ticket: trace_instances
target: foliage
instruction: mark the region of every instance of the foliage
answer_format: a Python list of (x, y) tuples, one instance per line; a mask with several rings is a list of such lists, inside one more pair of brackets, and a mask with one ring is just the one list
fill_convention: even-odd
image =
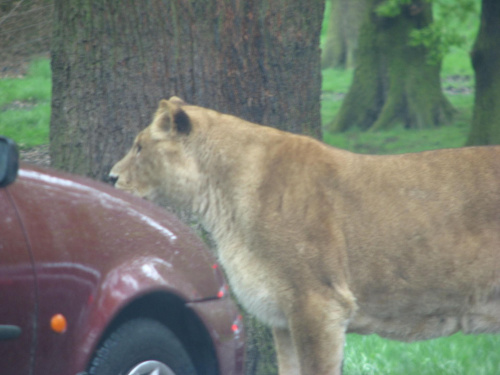
[[(426, 47), (429, 51), (427, 58), (429, 63), (438, 63), (452, 48), (459, 48), (470, 49), (472, 42), (470, 35), (470, 30), (478, 31), (479, 23), (480, 0), (423, 0), (433, 3), (433, 11), (435, 18), (434, 22), (428, 26), (420, 29), (414, 29), (410, 34), (410, 45), (415, 46), (421, 45)], [(401, 14), (403, 6), (410, 6), (415, 1), (409, 0), (386, 0), (375, 9), (378, 16), (385, 17), (395, 17)]]
[(434, 22), (434, 23), (422, 29), (415, 29), (410, 32), (410, 46), (424, 46), (428, 50), (427, 59), (428, 63), (435, 64), (440, 62), (452, 46), (460, 47), (464, 45), (466, 40), (463, 36), (456, 33), (447, 31), (440, 22)]
[(378, 5), (375, 10), (376, 14), (380, 17), (396, 17), (400, 15), (403, 6), (410, 5), (412, 2), (412, 0), (387, 0)]

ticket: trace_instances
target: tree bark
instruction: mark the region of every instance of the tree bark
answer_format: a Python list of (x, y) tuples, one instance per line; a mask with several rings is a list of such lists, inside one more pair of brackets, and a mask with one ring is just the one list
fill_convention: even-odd
[(442, 93), (440, 81), (440, 64), (428, 64), (427, 59), (427, 49), (422, 46), (410, 46), (409, 41), (410, 31), (415, 28), (423, 28), (432, 22), (431, 3), (416, 0), (407, 6), (403, 6), (400, 15), (393, 17), (378, 16), (374, 11), (382, 0), (369, 0), (366, 13), (360, 33), (356, 67), (351, 87), (343, 102), (339, 113), (332, 123), (332, 130), (341, 132), (353, 127), (363, 130), (376, 130), (388, 128), (402, 122), (406, 128), (425, 128), (434, 127), (450, 122), (454, 109)]
[(359, 31), (364, 14), (367, 0), (331, 0), (332, 7), (329, 17), (329, 23), (327, 31), (327, 36), (322, 57), (322, 68), (354, 68), (356, 51), (358, 44), (358, 39)]
[[(252, 1), (230, 0), (153, 0), (149, 1), (113, 0), (56, 0), (52, 53), (53, 87), (50, 150), (53, 167), (101, 179), (106, 178), (111, 166), (123, 156), (137, 133), (149, 123), (160, 99), (176, 95), (191, 103), (236, 115), (251, 121), (321, 138), (320, 117), (320, 98), (321, 82), (319, 37), (323, 15), (323, 0), (258, 0)], [(249, 317), (246, 322), (248, 329), (247, 369), (266, 374), (277, 373), (270, 331)]]
[(469, 145), (481, 145), (500, 144), (500, 28), (500, 2), (496, 0), (482, 0), (481, 24), (480, 29), (471, 54), (472, 62), (475, 73), (475, 99), (471, 131), (466, 144)]

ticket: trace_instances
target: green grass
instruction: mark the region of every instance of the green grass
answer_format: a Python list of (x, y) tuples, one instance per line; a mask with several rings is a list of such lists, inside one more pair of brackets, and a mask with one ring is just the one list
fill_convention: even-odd
[(0, 113), (0, 134), (8, 137), (16, 141), (20, 148), (28, 148), (39, 145), (48, 144), (49, 140), (50, 107), (50, 103), (36, 104), (30, 109), (10, 109)]
[(470, 58), (468, 51), (461, 49), (454, 48), (445, 57), (442, 63), (441, 74), (442, 77), (446, 77), (455, 75), (468, 76), (473, 77), (474, 73)]
[(29, 67), (26, 76), (21, 78), (5, 78), (0, 80), (0, 134), (11, 138), (16, 141), (21, 148), (30, 148), (35, 146), (49, 143), (50, 102), (51, 96), (51, 78), (50, 63), (48, 59), (37, 59), (32, 62)]
[(347, 92), (351, 84), (353, 76), (353, 70), (331, 69), (324, 69), (322, 72), (322, 80), (323, 78), (322, 87), (322, 91), (327, 92), (332, 92), (343, 93)]
[[(342, 133), (332, 133), (324, 131), (324, 141), (333, 146), (360, 153), (375, 154), (389, 154), (409, 152), (416, 152), (434, 149), (459, 147), (463, 146), (469, 133), (473, 102), (473, 95), (446, 95), (457, 111), (451, 124), (432, 129), (418, 130), (411, 130), (405, 129), (401, 126), (389, 130), (374, 132), (364, 132), (353, 130)], [(333, 101), (323, 100), (322, 105), (323, 115), (333, 115), (340, 105), (342, 101)]]
[(396, 375), (400, 374), (415, 375), (495, 375), (500, 373), (500, 357), (497, 352), (500, 342), (500, 337), (492, 335), (467, 336), (462, 334), (457, 334), (449, 337), (414, 343), (404, 343), (383, 339), (376, 336), (361, 336), (352, 334), (348, 336), (345, 352), (344, 375)]

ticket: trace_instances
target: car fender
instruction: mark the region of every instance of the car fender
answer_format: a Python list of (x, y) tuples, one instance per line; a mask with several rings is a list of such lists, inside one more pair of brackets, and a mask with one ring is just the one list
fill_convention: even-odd
[[(190, 303), (205, 300), (193, 298), (197, 293), (196, 288), (175, 266), (158, 257), (138, 257), (123, 262), (112, 269), (104, 276), (96, 292), (96, 297), (90, 297), (90, 309), (87, 315), (79, 324), (75, 333), (75, 340), (82, 343), (75, 358), (75, 369), (80, 369), (88, 363), (104, 333), (122, 310), (144, 296), (155, 293), (162, 293), (175, 296), (186, 303)], [(222, 284), (221, 291), (226, 289)]]
[[(214, 258), (199, 239), (175, 217), (150, 203), (115, 189), (110, 186), (80, 177), (41, 168), (24, 166), (20, 171), (18, 180), (8, 187), (23, 225), (34, 261), (38, 292), (38, 343), (36, 351), (37, 368), (62, 374), (68, 368), (75, 369), (67, 375), (83, 371), (102, 335), (122, 309), (148, 293), (161, 292), (174, 294), (185, 302), (195, 302), (217, 297), (225, 284), (222, 274), (215, 264)], [(51, 327), (51, 318), (59, 313), (67, 318), (67, 329), (62, 332), (54, 332)]]

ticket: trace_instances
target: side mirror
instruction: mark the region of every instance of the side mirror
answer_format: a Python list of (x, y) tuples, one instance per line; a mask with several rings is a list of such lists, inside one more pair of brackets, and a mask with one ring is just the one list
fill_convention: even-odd
[(15, 181), (19, 167), (19, 154), (17, 146), (15, 142), (8, 138), (4, 137), (0, 137), (0, 188), (7, 186)]

